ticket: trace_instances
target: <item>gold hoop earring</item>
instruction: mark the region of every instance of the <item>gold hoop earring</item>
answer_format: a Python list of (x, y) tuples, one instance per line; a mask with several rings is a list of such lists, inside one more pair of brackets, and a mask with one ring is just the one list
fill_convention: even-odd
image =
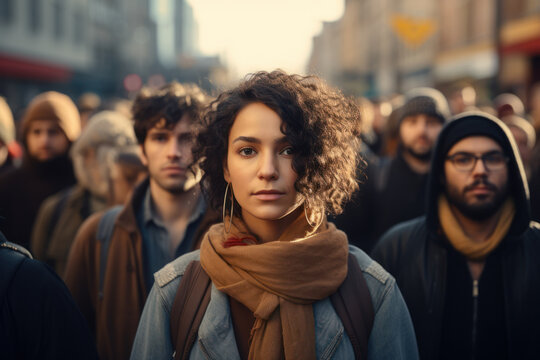
[(314, 228), (318, 226), (320, 224), (316, 224), (314, 225), (311, 223), (307, 214), (307, 206), (305, 202), (304, 205), (304, 212), (306, 220), (309, 225)]
[(225, 225), (225, 217), (226, 201), (230, 183), (227, 183), (223, 204), (222, 211), (222, 219), (224, 226), (225, 233), (227, 234), (230, 232), (232, 225), (232, 221), (234, 209), (234, 196), (231, 188), (231, 192), (232, 197), (231, 200), (231, 207), (230, 214), (229, 227), (228, 231)]

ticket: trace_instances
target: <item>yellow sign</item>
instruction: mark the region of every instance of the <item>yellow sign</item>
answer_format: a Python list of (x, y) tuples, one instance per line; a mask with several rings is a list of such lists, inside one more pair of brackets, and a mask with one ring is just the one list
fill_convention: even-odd
[(417, 19), (401, 15), (394, 15), (392, 18), (392, 25), (394, 30), (403, 41), (410, 46), (417, 47), (423, 44), (436, 30), (436, 23), (431, 20), (427, 20)]

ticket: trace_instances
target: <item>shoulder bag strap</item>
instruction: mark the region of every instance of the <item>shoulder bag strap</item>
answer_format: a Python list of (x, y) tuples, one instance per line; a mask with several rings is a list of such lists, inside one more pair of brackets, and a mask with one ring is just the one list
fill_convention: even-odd
[(185, 272), (181, 280), (172, 306), (170, 319), (171, 341), (175, 349), (174, 356), (174, 360), (184, 359), (188, 359), (192, 347), (196, 339), (199, 327), (207, 307), (210, 300), (211, 281), (198, 261), (192, 261), (187, 267)]
[(349, 252), (348, 263), (348, 273), (346, 278), (336, 293), (331, 296), (332, 303), (336, 311), (342, 322), (353, 347), (356, 359), (367, 359), (368, 355), (367, 351), (369, 338), (373, 324), (374, 318), (374, 311), (370, 293), (368, 287), (361, 270), (354, 255)]

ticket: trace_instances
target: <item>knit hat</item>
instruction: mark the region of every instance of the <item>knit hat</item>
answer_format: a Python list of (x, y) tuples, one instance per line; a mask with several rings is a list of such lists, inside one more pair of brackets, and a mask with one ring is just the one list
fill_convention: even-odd
[(77, 139), (81, 131), (80, 116), (76, 106), (68, 96), (54, 91), (50, 91), (41, 94), (34, 98), (30, 103), (23, 118), (21, 128), (22, 128), (23, 142), (25, 141), (27, 133), (29, 129), (29, 124), (35, 120), (56, 120), (68, 139), (72, 142)]
[(15, 140), (15, 129), (13, 117), (12, 113), (7, 103), (3, 97), (0, 97), (0, 139), (5, 145), (9, 145), (11, 143)]
[(436, 117), (444, 124), (450, 116), (450, 112), (448, 102), (442, 93), (435, 89), (426, 87), (417, 88), (410, 91), (405, 94), (405, 103), (400, 109), (400, 122), (406, 117), (421, 114)]
[[(461, 121), (455, 123), (451, 131), (447, 132), (445, 137), (441, 139), (440, 147), (441, 151), (441, 154), (446, 155), (452, 146), (464, 138), (472, 136), (486, 136), (496, 141), (503, 149), (507, 149), (507, 143), (512, 136), (507, 127), (498, 118), (486, 113), (478, 111), (471, 111), (460, 114), (452, 119), (453, 121), (458, 120)], [(508, 133), (501, 132), (501, 128), (506, 131), (508, 131)]]

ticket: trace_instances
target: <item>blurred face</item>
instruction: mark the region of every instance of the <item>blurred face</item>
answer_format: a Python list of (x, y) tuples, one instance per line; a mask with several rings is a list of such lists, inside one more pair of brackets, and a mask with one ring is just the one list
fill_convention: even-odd
[(172, 129), (165, 127), (165, 120), (164, 120), (148, 131), (146, 138), (142, 147), (142, 162), (147, 167), (150, 177), (151, 184), (171, 193), (181, 193), (192, 188), (197, 182), (194, 176), (188, 168), (191, 163), (193, 158), (192, 151), (194, 136), (192, 129), (192, 122), (186, 114)]
[(40, 161), (46, 161), (65, 154), (69, 147), (69, 141), (64, 133), (61, 129), (56, 120), (34, 120), (30, 122), (28, 132), (26, 137), (27, 149), (30, 156)]
[(508, 126), (517, 144), (520, 155), (525, 166), (529, 166), (531, 155), (531, 150), (528, 145), (527, 134), (521, 129), (517, 127), (513, 126)]
[(125, 203), (125, 202), (132, 192), (135, 186), (146, 177), (146, 172), (140, 172), (135, 176), (126, 176), (126, 172), (128, 172), (131, 170), (125, 168), (125, 166), (115, 163), (112, 168), (110, 182), (110, 194), (109, 203), (112, 205), (120, 205)]
[(283, 219), (298, 207), (301, 202), (294, 186), (297, 179), (297, 175), (292, 166), (293, 148), (281, 131), (282, 120), (273, 110), (260, 103), (252, 103), (239, 112), (230, 130), (226, 162), (224, 166), (224, 179), (231, 184), (235, 198), (242, 209), (242, 217), (249, 227), (258, 221), (270, 221)]
[(442, 128), (442, 123), (436, 117), (428, 116), (424, 114), (419, 114), (415, 115), (409, 116), (403, 119), (400, 125), (400, 136), (402, 145), (404, 150), (411, 155), (420, 160), (429, 161), (433, 147)]
[[(457, 170), (455, 165), (451, 161), (447, 159), (444, 165), (446, 194), (449, 202), (457, 208), (462, 214), (471, 219), (476, 220), (483, 220), (488, 218), (496, 213), (506, 198), (508, 185), (508, 168), (506, 164), (497, 170), (489, 170), (482, 160), (478, 159), (473, 168), (469, 171), (463, 171)], [(490, 138), (482, 136), (473, 136), (465, 138), (454, 145), (447, 154), (447, 157), (459, 154), (470, 154), (478, 156), (482, 156), (488, 154), (499, 154), (504, 152), (499, 144)]]

